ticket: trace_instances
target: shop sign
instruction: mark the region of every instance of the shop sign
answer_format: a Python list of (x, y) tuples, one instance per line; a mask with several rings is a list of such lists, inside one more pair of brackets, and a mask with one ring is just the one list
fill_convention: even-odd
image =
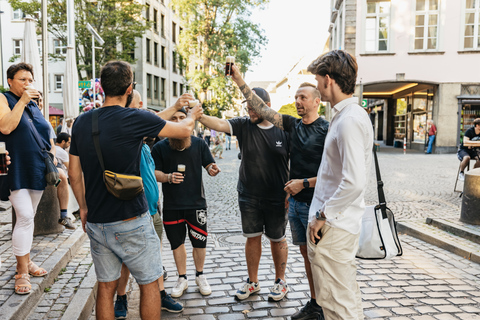
[(78, 87), (81, 88), (85, 88), (83, 89), (90, 88), (91, 88), (91, 81), (79, 81), (78, 83)]

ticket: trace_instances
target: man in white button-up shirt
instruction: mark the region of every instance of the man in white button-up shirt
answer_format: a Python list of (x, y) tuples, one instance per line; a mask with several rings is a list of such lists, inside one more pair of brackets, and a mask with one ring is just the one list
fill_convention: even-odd
[(364, 319), (360, 291), (356, 280), (356, 270), (355, 255), (358, 248), (361, 221), (364, 211), (364, 193), (371, 165), (373, 141), (372, 125), (366, 112), (358, 104), (358, 99), (352, 97), (355, 87), (357, 72), (357, 64), (354, 57), (344, 51), (336, 50), (317, 58), (307, 69), (316, 76), (317, 84), (323, 101), (329, 102), (333, 109), (333, 116), (326, 139), (322, 162), (318, 172), (314, 195), (309, 212), (309, 231), (308, 252), (311, 263), (317, 301), (324, 311), (325, 319)]

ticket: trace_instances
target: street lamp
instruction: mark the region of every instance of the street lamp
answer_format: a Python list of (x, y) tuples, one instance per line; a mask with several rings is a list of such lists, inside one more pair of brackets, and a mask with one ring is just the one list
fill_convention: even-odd
[[(95, 48), (96, 50), (95, 43), (95, 39), (102, 47), (104, 43), (104, 41), (92, 26), (88, 23), (87, 24), (87, 29), (92, 35), (92, 75), (93, 79), (92, 83), (93, 91), (93, 106), (95, 107), (96, 94), (95, 81), (96, 77), (95, 76)], [(98, 49), (102, 49), (99, 46)]]

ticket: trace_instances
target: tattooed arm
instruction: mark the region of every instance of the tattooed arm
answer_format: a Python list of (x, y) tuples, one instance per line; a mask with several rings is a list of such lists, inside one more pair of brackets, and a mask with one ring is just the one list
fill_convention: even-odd
[(236, 65), (233, 65), (232, 79), (236, 82), (238, 86), (245, 98), (248, 102), (249, 106), (262, 118), (270, 122), (280, 129), (284, 130), (282, 115), (278, 113), (266, 105), (264, 101), (260, 98), (247, 86), (242, 77), (240, 71)]

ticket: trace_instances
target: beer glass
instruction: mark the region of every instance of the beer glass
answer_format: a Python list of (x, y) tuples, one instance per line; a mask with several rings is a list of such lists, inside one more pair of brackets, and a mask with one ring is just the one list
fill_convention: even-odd
[(226, 59), (226, 65), (225, 72), (225, 76), (232, 76), (233, 72), (232, 71), (232, 66), (234, 65), (235, 61), (235, 57), (231, 56), (227, 56)]
[(190, 109), (194, 107), (198, 104), (199, 104), (199, 100), (190, 100), (189, 103), (189, 107)]
[(7, 168), (6, 151), (6, 147), (5, 142), (0, 142), (0, 175), (7, 175)]
[(177, 171), (182, 174), (183, 174), (184, 179), (185, 178), (185, 174), (186, 166), (183, 164), (178, 164), (177, 167)]

